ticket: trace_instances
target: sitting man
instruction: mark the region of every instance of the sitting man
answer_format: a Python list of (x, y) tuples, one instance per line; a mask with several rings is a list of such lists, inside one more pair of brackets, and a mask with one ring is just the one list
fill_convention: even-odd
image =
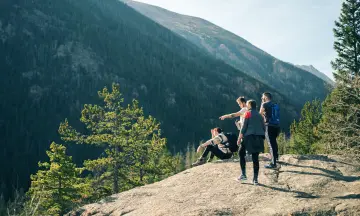
[(221, 159), (227, 159), (231, 158), (233, 154), (228, 145), (228, 140), (227, 136), (225, 136), (221, 129), (217, 127), (211, 130), (212, 135), (212, 139), (209, 140), (204, 143), (198, 147), (197, 152), (199, 153), (203, 147), (205, 150), (202, 155), (196, 162), (191, 165), (193, 166), (197, 166), (206, 163), (206, 159), (209, 153), (211, 153), (211, 155), (209, 161), (215, 156)]

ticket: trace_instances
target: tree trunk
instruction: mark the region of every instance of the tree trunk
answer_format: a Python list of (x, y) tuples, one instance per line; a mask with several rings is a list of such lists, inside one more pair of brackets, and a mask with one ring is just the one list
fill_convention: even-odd
[(140, 182), (142, 183), (143, 182), (144, 172), (143, 167), (142, 167), (144, 163), (144, 159), (142, 156), (141, 160), (140, 175)]
[(115, 157), (115, 162), (113, 176), (113, 192), (115, 193), (119, 193), (119, 171), (120, 165), (116, 158), (119, 156), (120, 148), (121, 147), (117, 146), (115, 148), (116, 152), (115, 156), (114, 159)]
[(115, 193), (119, 193), (119, 179), (118, 179), (119, 177), (118, 172), (119, 166), (118, 162), (115, 162), (114, 170), (113, 175), (113, 192)]

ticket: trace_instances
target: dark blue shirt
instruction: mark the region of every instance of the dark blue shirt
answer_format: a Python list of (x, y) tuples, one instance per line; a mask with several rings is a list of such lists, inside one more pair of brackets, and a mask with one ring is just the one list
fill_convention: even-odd
[(269, 123), (269, 121), (272, 115), (272, 103), (273, 102), (270, 101), (262, 103), (261, 108), (262, 109), (263, 107), (264, 111), (263, 115), (264, 117), (265, 125), (268, 125)]

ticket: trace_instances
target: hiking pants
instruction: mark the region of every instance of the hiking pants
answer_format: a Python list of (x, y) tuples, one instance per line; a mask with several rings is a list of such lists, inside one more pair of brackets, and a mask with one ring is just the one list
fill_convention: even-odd
[(221, 159), (228, 159), (232, 157), (232, 153), (225, 153), (220, 150), (217, 145), (208, 145), (203, 153), (201, 157), (204, 158), (206, 158), (207, 157), (209, 153), (211, 153), (211, 157), (215, 156)]
[[(246, 160), (245, 158), (246, 154), (246, 150), (244, 145), (241, 145), (238, 152), (240, 159), (240, 165), (242, 173), (242, 175), (246, 175)], [(259, 153), (253, 153), (251, 154), (252, 156), (253, 166), (254, 180), (258, 178), (259, 168)]]
[(280, 127), (270, 126), (265, 126), (265, 137), (267, 141), (272, 159), (271, 158), (271, 163), (274, 165), (276, 165), (276, 161), (278, 158), (278, 146), (277, 141), (276, 139), (279, 134)]

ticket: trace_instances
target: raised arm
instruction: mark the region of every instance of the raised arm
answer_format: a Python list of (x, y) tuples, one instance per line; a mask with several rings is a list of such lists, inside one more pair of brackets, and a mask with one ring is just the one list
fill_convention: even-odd
[(265, 111), (264, 104), (262, 103), (260, 107), (260, 109), (259, 113), (262, 115), (264, 115)]

